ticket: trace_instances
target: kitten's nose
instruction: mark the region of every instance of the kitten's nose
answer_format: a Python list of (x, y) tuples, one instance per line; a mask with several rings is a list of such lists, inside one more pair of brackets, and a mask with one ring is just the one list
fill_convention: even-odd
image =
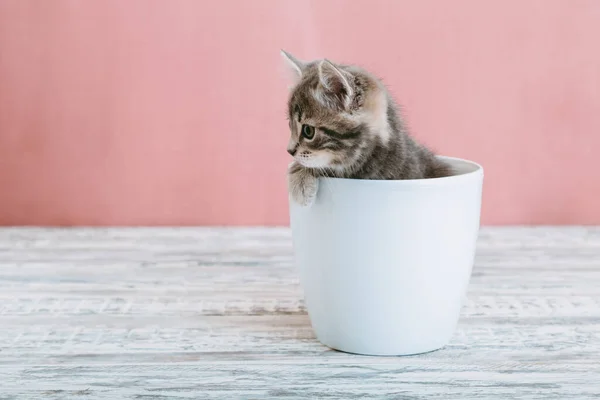
[(294, 147), (289, 147), (287, 148), (287, 152), (292, 156), (294, 156), (297, 151), (297, 149), (294, 145)]

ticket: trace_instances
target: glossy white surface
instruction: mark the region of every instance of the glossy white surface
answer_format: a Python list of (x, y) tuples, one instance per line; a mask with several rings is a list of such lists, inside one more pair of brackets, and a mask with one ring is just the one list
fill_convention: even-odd
[(426, 352), (441, 348), (448, 343), (456, 327), (462, 302), (471, 274), (479, 225), (483, 171), (478, 165), (462, 160), (447, 158), (457, 173), (453, 177), (422, 180), (378, 181), (321, 178), (316, 203), (310, 207), (301, 207), (290, 200), (291, 222), (296, 259), (311, 321), (319, 341), (332, 348), (353, 353), (373, 355), (406, 355)]

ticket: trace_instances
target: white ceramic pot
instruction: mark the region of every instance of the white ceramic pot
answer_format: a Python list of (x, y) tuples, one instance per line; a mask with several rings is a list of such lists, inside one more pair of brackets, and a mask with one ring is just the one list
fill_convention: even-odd
[(412, 180), (360, 180), (329, 178), (320, 179), (317, 199), (311, 207), (303, 207), (290, 200), (290, 213), (295, 255), (309, 315), (317, 338), (326, 346), (346, 352), (371, 355), (405, 355), (421, 353), (438, 349), (449, 343), (458, 322), (462, 301), (470, 279), (479, 227), (483, 172), (482, 167), (470, 161), (440, 156), (452, 165), (456, 175), (443, 178)]

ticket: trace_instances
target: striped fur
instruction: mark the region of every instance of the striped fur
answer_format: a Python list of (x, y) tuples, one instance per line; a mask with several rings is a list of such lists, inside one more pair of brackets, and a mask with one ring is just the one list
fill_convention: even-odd
[(295, 159), (289, 171), (289, 189), (293, 198), (303, 205), (311, 205), (317, 193), (318, 177), (323, 176), (358, 179), (421, 179), (447, 176), (451, 174), (450, 167), (435, 157), (432, 151), (415, 141), (409, 134), (397, 110), (396, 104), (381, 81), (360, 67), (337, 64), (324, 60), (301, 62), (288, 53), (281, 52), (297, 78), (288, 98), (288, 116), (291, 135), (287, 150)]

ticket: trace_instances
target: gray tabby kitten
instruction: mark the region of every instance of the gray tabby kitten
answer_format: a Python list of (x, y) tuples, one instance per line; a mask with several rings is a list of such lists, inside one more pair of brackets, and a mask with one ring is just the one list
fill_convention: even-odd
[(318, 188), (318, 177), (322, 176), (343, 178), (387, 180), (434, 178), (451, 175), (450, 167), (436, 158), (433, 153), (410, 137), (397, 111), (395, 103), (381, 81), (359, 67), (335, 64), (327, 60), (321, 60), (305, 63), (298, 60), (289, 53), (282, 51), (283, 57), (292, 68), (296, 81), (291, 91), (288, 103), (289, 124), (291, 135), (287, 150), (295, 159), (288, 172), (288, 185), (292, 198), (302, 205), (308, 206), (314, 202)]

